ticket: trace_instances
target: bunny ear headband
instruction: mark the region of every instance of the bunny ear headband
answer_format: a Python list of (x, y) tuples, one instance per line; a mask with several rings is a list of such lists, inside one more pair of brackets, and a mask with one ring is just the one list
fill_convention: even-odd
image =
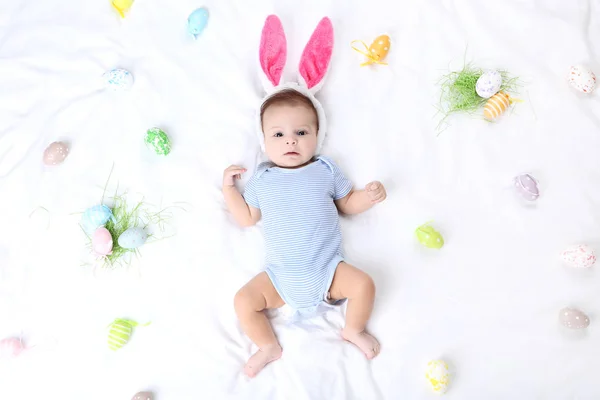
[[(259, 53), (262, 83), (267, 95), (262, 99), (261, 106), (269, 98), (277, 93), (287, 89), (292, 89), (297, 91), (309, 98), (317, 111), (319, 126), (317, 137), (317, 153), (320, 152), (327, 130), (325, 113), (323, 107), (313, 95), (323, 86), (324, 80), (331, 58), (333, 47), (333, 27), (329, 18), (325, 17), (317, 25), (302, 54), (298, 68), (298, 82), (281, 82), (284, 68), (286, 63), (287, 49), (286, 37), (280, 19), (274, 15), (269, 15), (266, 20), (262, 32)], [(258, 117), (258, 127), (257, 131), (262, 150), (265, 151), (265, 147), (259, 108)]]

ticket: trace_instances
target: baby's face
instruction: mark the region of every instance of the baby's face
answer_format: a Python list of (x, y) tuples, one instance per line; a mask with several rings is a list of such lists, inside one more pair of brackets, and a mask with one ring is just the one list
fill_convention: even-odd
[(317, 146), (317, 118), (314, 110), (302, 105), (293, 106), (291, 105), (277, 104), (271, 106), (264, 112), (262, 124), (265, 142), (266, 154), (272, 162), (281, 167), (292, 168), (301, 166), (309, 162), (315, 154)]

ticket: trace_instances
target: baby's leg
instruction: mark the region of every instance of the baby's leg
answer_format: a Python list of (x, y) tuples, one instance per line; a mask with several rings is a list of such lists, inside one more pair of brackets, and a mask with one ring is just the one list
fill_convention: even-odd
[(279, 308), (285, 304), (275, 289), (266, 273), (262, 272), (251, 280), (236, 293), (234, 301), (234, 306), (242, 328), (249, 338), (257, 345), (259, 349), (248, 361), (244, 369), (246, 376), (253, 377), (267, 364), (280, 358), (282, 351), (269, 322), (264, 312), (266, 308)]
[(347, 298), (348, 302), (346, 316), (346, 325), (342, 332), (342, 337), (346, 340), (353, 343), (362, 350), (369, 359), (374, 358), (379, 352), (380, 346), (377, 340), (372, 336), (364, 331), (373, 308), (375, 293), (375, 286), (371, 277), (364, 272), (342, 261), (337, 267), (330, 290), (330, 298), (337, 300)]

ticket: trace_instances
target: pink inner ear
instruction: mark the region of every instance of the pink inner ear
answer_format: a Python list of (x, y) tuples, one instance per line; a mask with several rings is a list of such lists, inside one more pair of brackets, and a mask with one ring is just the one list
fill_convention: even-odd
[(333, 27), (329, 18), (325, 17), (319, 23), (306, 46), (301, 57), (299, 68), (299, 72), (304, 79), (309, 89), (313, 87), (322, 81), (327, 71), (331, 57), (333, 48)]
[(279, 85), (286, 60), (287, 50), (285, 34), (280, 19), (274, 15), (269, 15), (266, 20), (263, 28), (259, 52), (260, 63), (263, 71), (271, 83), (275, 86)]

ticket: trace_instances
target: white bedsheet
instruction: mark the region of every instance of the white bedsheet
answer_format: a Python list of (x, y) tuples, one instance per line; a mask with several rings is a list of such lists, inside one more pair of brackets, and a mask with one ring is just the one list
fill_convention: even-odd
[[(424, 366), (430, 359), (445, 358), (454, 373), (446, 399), (599, 399), (600, 339), (600, 265), (584, 272), (564, 269), (557, 255), (567, 245), (583, 242), (600, 247), (600, 92), (585, 97), (570, 90), (564, 76), (570, 64), (585, 63), (600, 73), (600, 4), (599, 0), (416, 1), (197, 1), (137, 0), (124, 21), (111, 9), (109, 1), (3, 0), (0, 5), (0, 337), (20, 335), (34, 348), (15, 360), (0, 360), (0, 399), (128, 399), (140, 389), (154, 389), (158, 400), (217, 399), (425, 399), (433, 397), (424, 379)], [(235, 162), (253, 170), (258, 156), (253, 117), (261, 92), (256, 69), (257, 46), (264, 18), (272, 12), (281, 16), (289, 43), (289, 66), (296, 66), (304, 44), (321, 16), (329, 16), (334, 24), (336, 44), (327, 83), (320, 94), (331, 124), (324, 152), (335, 159), (359, 188), (374, 179), (382, 180), (388, 189), (388, 201), (359, 216), (342, 219), (347, 259), (373, 276), (379, 292), (369, 329), (382, 343), (382, 354), (371, 362), (337, 335), (344, 322), (341, 309), (305, 325), (288, 328), (277, 314), (273, 321), (285, 354), (253, 380), (242, 377), (242, 366), (251, 353), (251, 342), (241, 333), (231, 302), (237, 289), (262, 269), (263, 243), (259, 227), (240, 229), (226, 212), (220, 192), (222, 169)], [(127, 191), (132, 199), (142, 194), (151, 205), (178, 205), (164, 234), (174, 236), (145, 245), (130, 269), (97, 270), (81, 265), (87, 255), (77, 213), (98, 202), (114, 162), (114, 169), (107, 191)], [(460, 116), (438, 137), (435, 131), (439, 76), (461, 66), (465, 58), (484, 68), (506, 68), (526, 82), (515, 112), (495, 124)], [(360, 68), (361, 57), (349, 47), (353, 39), (369, 41), (384, 32), (393, 38), (387, 66)], [(130, 344), (113, 354), (106, 346), (106, 325), (119, 316), (152, 323), (136, 329)], [(542, 195), (535, 207), (525, 207), (514, 198), (510, 179), (521, 172), (532, 172), (542, 184)], [(558, 327), (557, 313), (564, 305), (582, 308), (593, 320), (587, 332), (572, 335)], [(134, 73), (135, 87), (128, 93), (103, 92), (99, 75), (118, 66)], [(170, 133), (175, 147), (167, 158), (156, 157), (143, 146), (143, 134), (154, 125)], [(415, 243), (414, 228), (432, 219), (447, 242), (441, 251), (425, 250)], [(71, 153), (63, 165), (49, 170), (41, 166), (41, 154), (48, 143), (61, 139), (71, 141)], [(187, 14), (203, 4), (210, 9), (209, 26), (196, 42), (185, 31)]]

